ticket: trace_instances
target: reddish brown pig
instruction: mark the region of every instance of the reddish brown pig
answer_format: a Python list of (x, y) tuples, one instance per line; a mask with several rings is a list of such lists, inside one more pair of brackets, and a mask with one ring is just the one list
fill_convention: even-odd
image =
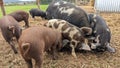
[(1, 18), (0, 21), (0, 26), (2, 34), (5, 40), (9, 43), (13, 50), (16, 55), (17, 51), (15, 47), (14, 46), (15, 44), (13, 42), (15, 37), (17, 40), (18, 40), (20, 36), (21, 30), (21, 28), (19, 26), (17, 21), (11, 16), (5, 16)]
[(34, 59), (36, 63), (35, 62), (35, 67), (37, 68), (41, 68), (42, 63), (43, 61), (43, 57), (44, 51), (50, 52), (52, 55), (54, 60), (55, 58), (56, 60), (57, 55), (56, 55), (57, 53), (56, 52), (61, 49), (62, 45), (61, 47), (61, 33), (60, 33), (57, 31), (43, 26), (37, 27), (38, 26), (34, 27), (31, 27), (27, 29), (23, 30), (23, 31), (19, 40), (19, 45), (20, 51), (22, 56), (26, 62), (28, 66), (28, 68), (33, 68), (32, 61), (32, 59)]
[(29, 23), (28, 18), (29, 20), (29, 14), (27, 12), (20, 10), (18, 11), (16, 11), (9, 14), (9, 15), (13, 17), (19, 22), (24, 21), (25, 23), (25, 27), (29, 27)]

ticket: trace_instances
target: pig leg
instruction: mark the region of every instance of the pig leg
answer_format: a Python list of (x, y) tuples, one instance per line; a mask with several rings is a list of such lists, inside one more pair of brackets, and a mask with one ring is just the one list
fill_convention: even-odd
[(28, 19), (26, 19), (24, 20), (25, 24), (25, 28), (28, 28), (29, 26), (29, 24)]
[(33, 68), (32, 61), (31, 59), (25, 59), (24, 57), (24, 59), (27, 64), (28, 68)]
[(56, 54), (57, 51), (55, 46), (54, 45), (51, 49), (52, 53), (51, 51), (53, 59), (54, 60), (56, 60), (58, 57), (57, 52)]
[(75, 52), (74, 44), (73, 46), (71, 42), (70, 45), (70, 46), (72, 50), (71, 51), (73, 57), (76, 58), (78, 57), (76, 55)]
[(32, 13), (32, 18), (34, 18), (35, 17)]
[(33, 14), (32, 17), (34, 20), (35, 22), (35, 16)]
[(31, 11), (30, 14), (32, 17), (33, 19), (34, 17), (34, 15)]
[(43, 54), (41, 54), (35, 61), (35, 68), (41, 68), (42, 66), (43, 58)]
[(4, 30), (2, 33), (2, 34), (6, 41), (7, 43), (8, 41), (8, 43), (11, 47), (15, 54), (17, 54), (18, 53), (15, 47), (13, 42), (12, 41), (14, 40), (10, 39), (12, 38), (8, 36)]
[(69, 42), (69, 40), (65, 39), (62, 41), (63, 46), (62, 44), (63, 47), (67, 45)]
[(10, 45), (15, 54), (19, 53), (18, 52), (14, 45), (15, 45), (12, 41), (7, 43), (11, 44)]
[(88, 42), (87, 38), (86, 40), (85, 38), (84, 43), (82, 43), (82, 47), (80, 49), (88, 51), (91, 51), (91, 49), (89, 45), (87, 44)]
[(107, 51), (108, 51), (112, 53), (116, 52), (115, 51), (115, 48), (111, 47), (110, 44), (111, 43), (107, 43), (106, 48), (107, 46)]

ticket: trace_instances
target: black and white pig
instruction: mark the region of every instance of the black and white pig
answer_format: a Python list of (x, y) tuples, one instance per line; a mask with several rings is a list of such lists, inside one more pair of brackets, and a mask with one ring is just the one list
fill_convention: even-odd
[(93, 45), (91, 47), (92, 49), (98, 52), (103, 52), (107, 50), (107, 51), (111, 52), (115, 52), (115, 49), (114, 48), (110, 46), (111, 34), (111, 32), (105, 21), (101, 16), (94, 14), (89, 14), (90, 22), (91, 22), (91, 26), (93, 31), (92, 36), (94, 37), (93, 41), (94, 42), (90, 44)]
[(50, 3), (46, 11), (46, 15), (47, 19), (61, 19), (65, 20), (74, 25), (78, 27), (89, 27), (90, 26), (88, 16), (86, 12), (81, 8), (71, 3), (64, 1), (52, 1), (54, 2)]

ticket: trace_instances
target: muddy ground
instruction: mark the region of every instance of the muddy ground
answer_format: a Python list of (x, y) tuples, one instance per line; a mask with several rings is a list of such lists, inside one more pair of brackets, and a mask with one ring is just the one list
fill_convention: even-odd
[[(105, 19), (107, 23), (111, 30), (112, 34), (111, 44), (114, 48), (115, 46), (116, 51), (115, 53), (111, 53), (105, 52), (102, 54), (98, 53), (100, 54), (90, 53), (92, 52), (85, 53), (81, 53), (77, 52), (77, 57), (79, 58), (75, 59), (69, 54), (70, 53), (64, 52), (60, 53), (60, 55), (58, 59), (59, 60), (51, 60), (51, 57), (50, 56), (46, 54), (44, 58), (43, 68), (120, 68), (120, 14), (118, 13), (101, 13), (100, 15)], [(10, 47), (3, 38), (1, 34), (1, 31), (0, 33), (0, 68), (25, 68), (27, 67), (26, 64), (22, 58), (19, 52), (19, 54), (14, 54)], [(46, 20), (42, 20), (41, 18), (36, 18), (36, 20), (34, 20), (30, 17), (29, 19), (30, 23), (31, 26), (38, 25), (41, 23), (42, 23)], [(92, 12), (92, 13), (94, 12), (93, 8), (87, 6), (85, 7), (81, 7), (88, 12)], [(19, 23), (22, 25), (23, 25), (24, 22)], [(16, 47), (18, 47), (17, 45)]]

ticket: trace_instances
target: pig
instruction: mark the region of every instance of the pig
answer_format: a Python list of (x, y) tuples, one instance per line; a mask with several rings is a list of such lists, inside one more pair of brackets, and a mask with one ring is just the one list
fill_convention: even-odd
[(43, 11), (39, 9), (35, 8), (34, 8), (30, 10), (29, 11), (29, 12), (33, 19), (34, 18), (36, 17), (34, 16), (38, 16), (46, 19), (46, 12)]
[(19, 48), (22, 56), (26, 62), (28, 66), (28, 68), (33, 68), (32, 61), (33, 58), (35, 61), (35, 67), (37, 68), (41, 68), (42, 66), (44, 51), (45, 51), (52, 54), (53, 58), (53, 59), (57, 59), (57, 53), (62, 47), (61, 41), (62, 37), (60, 32), (56, 30), (51, 29), (43, 26), (33, 26), (35, 27), (30, 27), (30, 28), (23, 30), (23, 31), (20, 37), (19, 42)]
[(93, 32), (91, 36), (94, 37), (93, 40), (94, 41), (90, 44), (92, 45), (91, 48), (92, 49), (97, 52), (102, 52), (106, 51), (111, 52), (115, 52), (115, 48), (113, 48), (110, 44), (111, 37), (111, 33), (110, 29), (106, 23), (106, 22), (101, 16), (94, 14), (89, 14), (90, 24), (91, 22), (91, 27), (93, 31)]
[(14, 20), (17, 20), (19, 22), (24, 21), (25, 23), (25, 27), (28, 28), (29, 26), (29, 20), (28, 22), (29, 17), (29, 13), (25, 12), (27, 11), (20, 10), (16, 10), (18, 11), (15, 11), (7, 15), (13, 16), (12, 17), (16, 19)]
[(74, 25), (78, 27), (90, 27), (89, 18), (87, 12), (86, 12), (81, 8), (78, 6), (76, 6), (76, 5), (69, 2), (58, 0), (60, 1), (55, 1), (51, 2), (46, 10), (46, 17), (48, 20), (53, 19), (61, 19), (65, 20)]
[(0, 26), (2, 34), (2, 35), (6, 41), (6, 42), (10, 43), (9, 44), (12, 48), (12, 49), (16, 55), (18, 53), (16, 48), (15, 47), (14, 41), (16, 37), (17, 42), (21, 34), (21, 29), (17, 21), (11, 16), (3, 16), (0, 20)]
[(71, 53), (74, 58), (78, 58), (77, 57), (75, 53), (75, 48), (82, 50), (86, 50), (90, 51), (91, 50), (88, 44), (88, 41), (86, 37), (85, 39), (85, 36), (91, 34), (92, 33), (92, 29), (88, 27), (82, 27), (80, 28), (73, 25), (64, 20), (58, 19), (52, 19), (48, 21), (44, 26), (59, 30), (62, 34), (63, 40), (66, 39), (70, 41), (70, 45), (69, 45), (71, 48)]

